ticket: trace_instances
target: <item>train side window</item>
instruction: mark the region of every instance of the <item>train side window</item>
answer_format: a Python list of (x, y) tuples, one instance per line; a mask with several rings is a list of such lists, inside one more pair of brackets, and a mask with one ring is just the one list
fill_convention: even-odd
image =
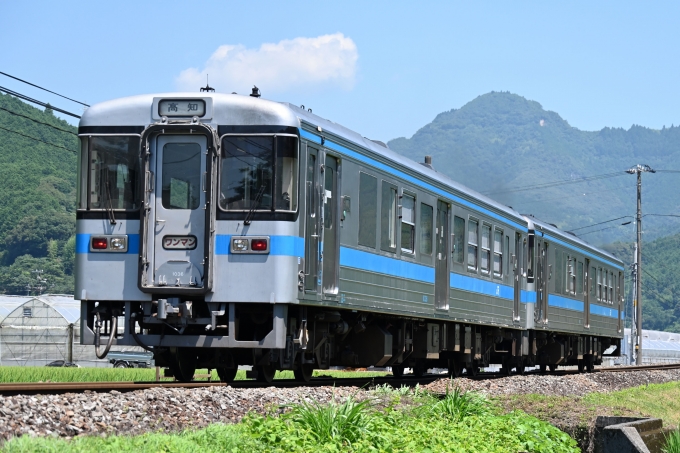
[(555, 292), (560, 294), (565, 292), (565, 285), (563, 281), (564, 277), (564, 253), (560, 250), (556, 249), (555, 254), (556, 272), (555, 270), (556, 282)]
[(597, 280), (598, 286), (598, 290), (597, 297), (599, 301), (603, 301), (604, 297), (602, 287), (602, 276), (603, 278), (602, 272), (603, 274), (602, 268), (598, 268)]
[(336, 214), (336, 203), (337, 198), (335, 193), (335, 184), (334, 169), (327, 165), (324, 170), (324, 196), (323, 198), (324, 202), (323, 206), (324, 210), (324, 215), (323, 219), (324, 223), (324, 228), (329, 229), (333, 229), (333, 218)]
[(528, 246), (527, 239), (525, 236), (523, 240), (522, 253), (522, 277), (527, 277)]
[(494, 277), (502, 277), (503, 273), (503, 246), (502, 241), (503, 235), (503, 231), (495, 228), (494, 233), (494, 245), (493, 249), (494, 257), (493, 265)]
[(578, 261), (577, 265), (576, 278), (576, 294), (580, 296), (583, 295), (584, 291), (584, 267), (583, 262)]
[(483, 274), (489, 274), (490, 270), (491, 250), (491, 225), (482, 224), (481, 259), (481, 263), (480, 267)]
[(396, 252), (397, 238), (397, 187), (383, 180), (382, 187), (381, 216), (381, 249), (390, 252)]
[(415, 253), (415, 205), (415, 197), (403, 193), (401, 201), (401, 250), (406, 253), (413, 254)]
[(612, 304), (614, 303), (613, 293), (614, 281), (614, 276), (613, 272), (610, 272), (609, 275), (608, 285), (609, 289), (609, 303)]
[(478, 267), (478, 263), (477, 259), (478, 255), (478, 221), (476, 220), (470, 219), (468, 223), (468, 270), (472, 271), (476, 271)]
[(453, 252), (453, 261), (461, 264), (464, 262), (465, 254), (465, 221), (462, 217), (454, 216), (454, 229)]
[(510, 242), (509, 237), (510, 236), (506, 235), (505, 248), (505, 268), (509, 270), (510, 271), (511, 270), (510, 257)]
[(420, 254), (431, 255), (433, 250), (433, 207), (423, 203), (421, 203), (420, 214), (421, 221), (420, 230), (420, 235), (421, 239), (420, 244)]
[(576, 263), (576, 259), (572, 257), (568, 256), (567, 265), (567, 271), (568, 293), (574, 296), (576, 293), (576, 274), (575, 269)]
[(359, 220), (358, 244), (372, 248), (376, 248), (377, 230), (377, 207), (378, 203), (377, 178), (360, 171)]
[(92, 209), (137, 210), (140, 206), (140, 197), (141, 177), (139, 152), (140, 138), (136, 136), (95, 136), (90, 139), (89, 162), (90, 182), (88, 207)]

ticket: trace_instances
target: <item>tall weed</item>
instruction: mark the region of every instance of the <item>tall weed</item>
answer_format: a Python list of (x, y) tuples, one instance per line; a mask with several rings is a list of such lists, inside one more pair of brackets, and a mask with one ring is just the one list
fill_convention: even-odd
[(460, 421), (469, 416), (484, 416), (491, 412), (489, 401), (483, 396), (473, 392), (463, 392), (457, 387), (451, 392), (447, 386), (447, 391), (444, 398), (430, 406), (429, 409), (433, 414), (446, 417), (454, 421)]
[(662, 449), (663, 453), (680, 453), (680, 430), (676, 430), (668, 434), (665, 438), (665, 444)]
[(306, 431), (318, 442), (322, 444), (328, 443), (350, 445), (358, 441), (368, 433), (373, 426), (373, 418), (368, 412), (370, 405), (369, 399), (358, 403), (353, 396), (339, 404), (334, 400), (327, 404), (321, 404), (317, 402), (307, 402), (294, 406), (290, 414), (290, 420), (300, 428)]

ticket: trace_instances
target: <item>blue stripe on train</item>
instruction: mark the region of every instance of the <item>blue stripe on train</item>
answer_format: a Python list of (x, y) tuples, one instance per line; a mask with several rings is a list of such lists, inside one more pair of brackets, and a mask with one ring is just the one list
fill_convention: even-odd
[(434, 283), (434, 268), (418, 264), (382, 256), (377, 254), (349, 248), (345, 247), (340, 247), (340, 266), (349, 267), (367, 271), (390, 275), (391, 276), (422, 281), (428, 283)]
[(514, 292), (512, 287), (459, 274), (451, 273), (450, 276), (450, 287), (456, 289), (492, 296), (506, 299), (513, 300), (514, 296)]

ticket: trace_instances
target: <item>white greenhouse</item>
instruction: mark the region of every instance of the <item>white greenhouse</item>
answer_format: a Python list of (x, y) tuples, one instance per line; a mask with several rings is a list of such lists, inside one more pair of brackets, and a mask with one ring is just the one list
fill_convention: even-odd
[(0, 295), (0, 366), (43, 366), (53, 361), (60, 360), (76, 363), (81, 366), (94, 367), (106, 367), (111, 365), (106, 359), (102, 360), (96, 358), (93, 346), (80, 346), (80, 302), (67, 295), (15, 296)]

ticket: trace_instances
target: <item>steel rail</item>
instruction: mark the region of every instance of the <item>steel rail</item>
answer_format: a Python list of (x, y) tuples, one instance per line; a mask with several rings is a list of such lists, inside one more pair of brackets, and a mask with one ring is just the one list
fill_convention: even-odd
[(193, 388), (216, 387), (251, 388), (261, 388), (274, 386), (284, 388), (333, 386), (338, 387), (364, 387), (372, 385), (387, 384), (393, 387), (422, 385), (441, 379), (443, 375), (426, 375), (420, 378), (409, 376), (397, 379), (390, 375), (382, 377), (358, 378), (340, 378), (324, 377), (314, 378), (309, 382), (305, 383), (290, 379), (278, 379), (269, 384), (253, 380), (239, 380), (228, 383), (212, 381), (194, 381), (186, 383), (174, 381), (122, 382), (66, 382), (12, 383), (0, 384), (0, 395), (81, 393), (86, 391), (99, 392), (109, 392), (115, 390), (121, 392), (159, 388)]
[[(273, 386), (284, 388), (331, 386), (342, 387), (363, 387), (386, 384), (394, 387), (424, 385), (440, 379), (447, 378), (447, 375), (437, 374), (428, 374), (421, 377), (406, 375), (400, 378), (396, 378), (390, 375), (377, 377), (357, 378), (347, 378), (317, 377), (306, 383), (290, 379), (278, 379), (270, 383), (264, 383), (254, 380), (239, 380), (228, 383), (212, 381), (193, 381), (188, 383), (173, 381), (120, 382), (50, 382), (28, 383), (10, 383), (0, 384), (0, 395), (81, 393), (86, 391), (97, 392), (107, 392), (114, 391), (125, 392), (158, 388), (202, 388), (207, 387), (264, 388)], [(672, 364), (642, 365), (595, 368), (594, 372), (630, 372), (650, 370), (659, 370), (680, 369), (680, 363)], [(468, 378), (477, 380), (490, 379), (498, 379), (508, 376), (497, 372), (483, 372)], [(558, 369), (555, 373), (545, 372), (551, 375), (564, 375), (579, 374), (576, 369)], [(540, 371), (536, 370), (525, 373), (529, 375), (541, 375)]]

